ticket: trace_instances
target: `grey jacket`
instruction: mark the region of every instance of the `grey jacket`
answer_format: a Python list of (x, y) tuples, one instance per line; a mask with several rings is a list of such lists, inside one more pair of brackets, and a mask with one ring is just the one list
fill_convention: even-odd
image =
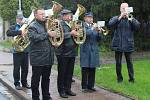
[(35, 20), (30, 26), (28, 30), (29, 36), (29, 38), (31, 42), (30, 47), (31, 45), (30, 56), (30, 61), (32, 66), (43, 66), (52, 65), (54, 60), (54, 51), (52, 46), (49, 40), (48, 35), (48, 34), (45, 28), (45, 24), (39, 21)]
[(109, 26), (112, 27), (114, 27), (115, 28), (114, 33), (113, 39), (112, 42), (112, 50), (116, 51), (125, 52), (133, 52), (135, 48), (134, 47), (134, 31), (135, 31), (140, 27), (140, 23), (134, 18), (133, 17), (132, 21), (130, 21), (126, 18), (122, 18), (121, 20), (118, 20), (118, 16), (114, 16), (116, 17), (111, 18), (109, 22)]

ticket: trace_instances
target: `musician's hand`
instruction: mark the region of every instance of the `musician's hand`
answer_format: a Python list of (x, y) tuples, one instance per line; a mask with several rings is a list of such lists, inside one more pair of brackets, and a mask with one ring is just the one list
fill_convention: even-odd
[(46, 20), (45, 25), (45, 27), (48, 31), (48, 22)]
[(127, 17), (128, 14), (125, 12), (121, 13), (121, 14), (118, 19), (120, 20), (121, 19), (124, 17)]
[(47, 32), (50, 37), (55, 37), (56, 36), (56, 32), (54, 31), (48, 30), (48, 32)]
[(77, 36), (77, 34), (78, 34), (76, 30), (73, 30), (69, 33), (73, 36)]
[(27, 34), (26, 30), (21, 30), (21, 36), (25, 36)]

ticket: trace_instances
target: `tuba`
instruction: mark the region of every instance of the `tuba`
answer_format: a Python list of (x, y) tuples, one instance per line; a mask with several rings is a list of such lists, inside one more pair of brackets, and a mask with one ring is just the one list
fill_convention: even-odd
[(61, 45), (64, 39), (64, 35), (62, 27), (60, 23), (60, 20), (58, 20), (54, 17), (56, 17), (56, 13), (60, 12), (62, 9), (62, 5), (54, 1), (53, 2), (52, 0), (53, 4), (51, 11), (52, 9), (51, 14), (52, 15), (50, 15), (46, 18), (47, 20), (47, 30), (50, 31), (54, 31), (56, 33), (55, 37), (49, 37), (49, 39), (52, 44), (52, 45), (57, 47)]
[(85, 27), (84, 29), (82, 21), (78, 20), (79, 16), (81, 16), (85, 11), (86, 10), (82, 5), (78, 4), (77, 5), (77, 9), (74, 15), (73, 14), (73, 19), (70, 23), (71, 28), (77, 31), (78, 35), (77, 33), (77, 36), (73, 36), (73, 38), (76, 44), (83, 44), (85, 42), (86, 36)]
[(25, 35), (23, 36), (19, 35), (15, 36), (13, 41), (12, 45), (15, 49), (17, 52), (23, 52), (26, 47), (27, 49), (27, 47), (30, 43), (29, 38), (27, 33), (29, 25), (31, 24), (35, 17), (34, 18), (34, 13), (32, 10), (32, 12), (28, 18), (29, 19), (25, 20), (24, 24), (22, 26), (19, 30), (26, 32), (25, 33)]

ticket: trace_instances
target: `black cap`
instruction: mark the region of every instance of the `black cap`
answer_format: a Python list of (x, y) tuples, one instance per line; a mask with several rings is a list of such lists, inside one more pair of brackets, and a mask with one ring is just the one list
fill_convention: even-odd
[(92, 17), (93, 17), (93, 13), (91, 12), (87, 12), (89, 13), (85, 13), (85, 16)]
[(15, 17), (18, 19), (23, 19), (23, 15), (20, 14)]
[(61, 15), (63, 15), (67, 14), (72, 13), (72, 11), (67, 9), (64, 9), (61, 11)]

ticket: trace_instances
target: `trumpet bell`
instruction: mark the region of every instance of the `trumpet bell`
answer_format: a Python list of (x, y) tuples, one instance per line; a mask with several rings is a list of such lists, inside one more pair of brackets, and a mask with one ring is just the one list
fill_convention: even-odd
[(132, 20), (133, 19), (133, 15), (132, 14), (128, 14), (127, 18), (129, 19), (127, 20)]
[(107, 35), (109, 34), (109, 30), (108, 29), (104, 27), (103, 29), (102, 27), (102, 34), (106, 36)]

